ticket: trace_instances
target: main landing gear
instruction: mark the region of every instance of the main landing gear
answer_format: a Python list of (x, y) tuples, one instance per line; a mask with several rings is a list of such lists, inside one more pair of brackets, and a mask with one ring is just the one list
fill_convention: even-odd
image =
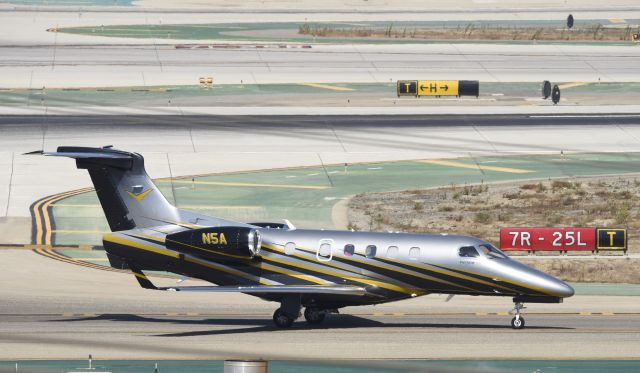
[(511, 325), (513, 329), (523, 329), (525, 326), (525, 322), (524, 318), (519, 314), (521, 310), (526, 308), (522, 302), (515, 302), (514, 307), (514, 308), (508, 313), (516, 315), (512, 318), (511, 323)]
[[(298, 316), (287, 313), (283, 308), (279, 308), (274, 312), (273, 319), (274, 323), (277, 327), (282, 328), (289, 328), (299, 316), (298, 312)], [(313, 307), (307, 307), (304, 312), (304, 317), (307, 323), (311, 325), (318, 325), (322, 323), (325, 319), (326, 315), (329, 311)]]
[(307, 323), (312, 325), (316, 325), (321, 324), (324, 320), (326, 316), (327, 311), (326, 310), (322, 310), (318, 308), (312, 307), (307, 307), (304, 312), (304, 316)]
[(278, 308), (274, 313), (273, 318), (274, 323), (277, 327), (282, 328), (289, 328), (293, 323), (297, 317), (296, 318), (292, 317), (286, 313), (284, 312), (282, 308)]
[[(280, 328), (289, 328), (300, 315), (300, 313), (302, 306), (299, 296), (285, 296), (281, 301), (281, 307), (274, 312), (273, 319), (275, 325)], [(307, 323), (311, 325), (317, 325), (322, 323), (329, 312), (337, 312), (337, 310), (330, 310), (309, 306), (304, 310), (304, 317)]]

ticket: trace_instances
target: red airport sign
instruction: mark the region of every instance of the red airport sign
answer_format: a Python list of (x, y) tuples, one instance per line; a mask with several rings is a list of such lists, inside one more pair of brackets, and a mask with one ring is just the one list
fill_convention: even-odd
[(595, 251), (597, 247), (596, 232), (596, 228), (500, 228), (500, 249), (507, 251)]

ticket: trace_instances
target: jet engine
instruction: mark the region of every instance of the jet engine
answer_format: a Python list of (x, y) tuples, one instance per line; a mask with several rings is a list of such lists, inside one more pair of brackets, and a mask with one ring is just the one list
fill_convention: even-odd
[(167, 235), (165, 242), (167, 248), (173, 250), (202, 257), (219, 259), (231, 256), (238, 258), (245, 258), (250, 259), (259, 254), (261, 246), (261, 239), (260, 232), (254, 228), (242, 227), (207, 227), (205, 228), (193, 229)]

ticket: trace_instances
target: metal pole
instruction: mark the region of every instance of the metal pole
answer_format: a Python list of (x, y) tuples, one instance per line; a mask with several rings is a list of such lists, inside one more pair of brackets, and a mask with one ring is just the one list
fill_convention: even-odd
[(224, 373), (268, 373), (268, 362), (263, 360), (226, 360), (224, 363)]

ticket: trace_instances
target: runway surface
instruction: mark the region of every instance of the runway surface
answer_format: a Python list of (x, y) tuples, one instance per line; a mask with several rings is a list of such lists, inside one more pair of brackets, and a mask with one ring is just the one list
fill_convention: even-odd
[[(78, 358), (90, 353), (103, 358), (197, 358), (223, 359), (241, 355), (273, 359), (302, 358), (314, 359), (369, 358), (457, 358), (474, 359), (547, 358), (551, 359), (572, 358), (590, 359), (639, 357), (637, 349), (640, 321), (639, 316), (598, 316), (530, 315), (526, 317), (528, 328), (521, 331), (512, 330), (507, 324), (509, 317), (503, 316), (442, 315), (368, 316), (341, 315), (329, 317), (321, 328), (309, 328), (302, 320), (287, 331), (274, 328), (269, 315), (244, 315), (178, 316), (123, 314), (98, 314), (93, 316), (21, 315), (10, 316), (2, 315), (0, 338), (4, 357), (29, 358), (37, 355), (41, 358)], [(35, 354), (33, 350), (39, 345), (47, 345)]]
[(155, 45), (52, 45), (39, 47), (8, 45), (0, 45), (0, 73), (4, 77), (1, 88), (14, 88), (129, 86), (148, 86), (172, 84), (198, 84), (199, 77), (212, 76), (217, 84), (262, 83), (349, 82), (391, 82), (403, 79), (469, 79), (487, 82), (526, 82), (549, 80), (555, 82), (615, 82), (638, 81), (640, 74), (640, 49), (633, 46), (527, 45), (435, 44), (409, 45), (315, 45), (310, 49), (289, 49), (248, 47), (236, 49), (177, 49), (172, 45), (161, 43)]
[(61, 145), (96, 146), (113, 145), (119, 148), (143, 153), (149, 173), (153, 178), (288, 167), (417, 159), (537, 153), (546, 154), (559, 154), (561, 150), (567, 152), (634, 152), (640, 148), (640, 115), (546, 116), (508, 115), (466, 116), (364, 116), (5, 116), (0, 118), (0, 216), (15, 217), (28, 217), (30, 203), (45, 196), (92, 185), (86, 173), (78, 170), (66, 159), (45, 159), (21, 154), (38, 149), (52, 150)]
[[(271, 324), (271, 314), (278, 305), (241, 294), (207, 294), (156, 292), (140, 288), (132, 275), (98, 270), (55, 261), (25, 250), (1, 250), (0, 283), (11, 284), (0, 289), (0, 359), (53, 358), (83, 358), (90, 353), (101, 358), (121, 359), (126, 358), (139, 359), (259, 357), (274, 359), (310, 358), (317, 359), (383, 358), (558, 359), (640, 358), (640, 310), (637, 296), (574, 296), (562, 304), (529, 304), (525, 314), (528, 329), (518, 331), (510, 329), (508, 311), (512, 306), (510, 298), (459, 296), (446, 303), (444, 296), (432, 295), (376, 306), (345, 308), (342, 315), (331, 316), (320, 329), (309, 329), (302, 320), (289, 330), (277, 330)], [(175, 283), (173, 279), (153, 278), (160, 285)], [(198, 285), (198, 281), (188, 280), (189, 285)]]

